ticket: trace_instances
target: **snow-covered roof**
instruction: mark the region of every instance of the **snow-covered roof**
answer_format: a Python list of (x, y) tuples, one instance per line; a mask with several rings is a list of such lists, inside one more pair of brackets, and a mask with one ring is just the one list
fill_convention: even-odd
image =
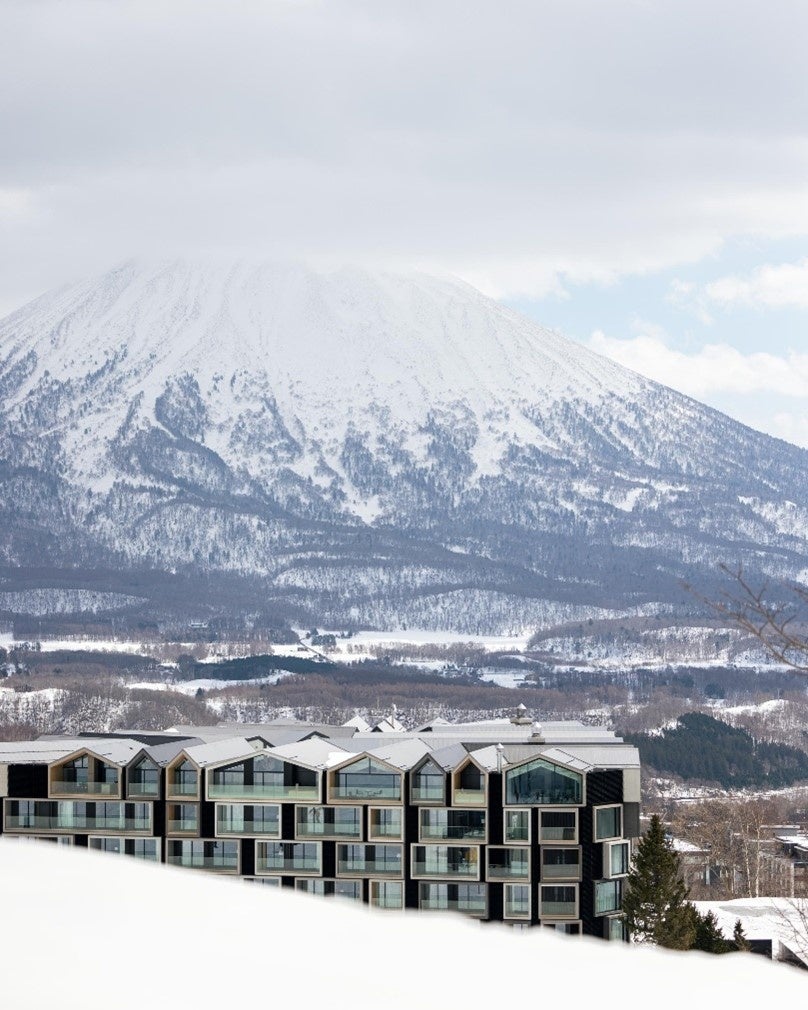
[(731, 938), (736, 921), (740, 918), (747, 940), (773, 940), (779, 943), (808, 968), (808, 898), (763, 897), (759, 898), (746, 898), (723, 901), (700, 901), (694, 902), (700, 913), (713, 912), (724, 935)]
[(232, 737), (227, 739), (197, 745), (183, 748), (185, 752), (199, 768), (228, 761), (238, 761), (256, 756), (257, 749), (250, 741), (241, 737)]

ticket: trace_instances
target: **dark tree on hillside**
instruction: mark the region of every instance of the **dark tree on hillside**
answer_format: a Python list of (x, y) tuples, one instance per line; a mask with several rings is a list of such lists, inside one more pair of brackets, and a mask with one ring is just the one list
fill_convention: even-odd
[(648, 829), (640, 840), (627, 881), (623, 905), (629, 935), (636, 942), (647, 942), (674, 949), (685, 950), (691, 948), (695, 940), (699, 919), (694, 907), (688, 900), (688, 890), (684, 883), (679, 857), (673, 850), (666, 838), (662, 823), (658, 815), (653, 815)]
[(738, 951), (750, 951), (750, 945), (745, 934), (741, 920), (737, 918), (733, 932), (733, 941), (734, 949)]
[(736, 949), (732, 943), (727, 940), (719, 926), (717, 919), (713, 912), (709, 911), (703, 916), (696, 912), (698, 918), (693, 949), (716, 954), (726, 953)]

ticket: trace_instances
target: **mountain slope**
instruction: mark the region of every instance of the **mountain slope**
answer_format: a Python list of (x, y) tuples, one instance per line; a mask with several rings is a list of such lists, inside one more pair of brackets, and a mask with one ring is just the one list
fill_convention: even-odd
[(552, 616), (579, 616), (593, 607), (620, 610), (681, 601), (680, 578), (710, 587), (719, 559), (788, 574), (802, 570), (808, 529), (806, 452), (755, 432), (535, 325), (455, 280), (342, 271), (322, 275), (293, 265), (170, 262), (125, 265), (99, 278), (46, 295), (0, 322), (0, 470), (5, 488), (0, 543), (9, 588), (33, 565), (116, 571), (154, 569), (228, 577), (226, 593), (212, 580), (205, 607), (244, 610), (244, 594), (231, 592), (234, 576), (254, 604), (320, 621), (429, 624), (469, 631), (529, 626)]

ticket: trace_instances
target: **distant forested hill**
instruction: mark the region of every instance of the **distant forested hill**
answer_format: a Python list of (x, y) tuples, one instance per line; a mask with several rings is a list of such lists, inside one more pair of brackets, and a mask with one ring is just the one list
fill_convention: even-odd
[(625, 739), (639, 748), (643, 765), (660, 773), (672, 774), (685, 779), (715, 782), (727, 788), (765, 787), (782, 788), (803, 780), (808, 780), (808, 754), (800, 749), (780, 744), (756, 741), (743, 729), (735, 728), (704, 714), (689, 713), (679, 718), (674, 728), (662, 731), (660, 735), (626, 734)]

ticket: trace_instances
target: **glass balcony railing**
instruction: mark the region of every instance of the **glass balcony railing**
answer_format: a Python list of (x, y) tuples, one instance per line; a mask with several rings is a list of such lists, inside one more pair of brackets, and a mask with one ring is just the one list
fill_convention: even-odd
[(302, 872), (319, 873), (321, 864), (319, 857), (293, 857), (289, 858), (265, 857), (258, 857), (256, 861), (256, 872), (272, 872), (295, 873)]
[(169, 782), (167, 788), (167, 793), (169, 797), (173, 797), (177, 796), (184, 797), (196, 797), (198, 794), (198, 783), (194, 782)]
[(168, 864), (223, 873), (235, 873), (238, 869), (238, 861), (237, 856), (222, 857), (209, 857), (198, 855), (169, 855), (167, 859)]
[(486, 915), (486, 901), (484, 897), (449, 899), (438, 897), (421, 897), (419, 907), (423, 910), (446, 911), (455, 911), (470, 915), (482, 916)]
[(351, 784), (352, 785), (332, 785), (331, 790), (331, 799), (376, 799), (399, 800), (401, 796), (401, 785), (392, 786)]
[(127, 796), (146, 796), (153, 797), (159, 795), (159, 782), (130, 780), (128, 784), (127, 791)]
[(486, 803), (486, 794), (484, 790), (458, 789), (454, 789), (454, 805), (461, 806), (467, 805), (472, 806), (484, 806)]
[(540, 917), (574, 917), (576, 913), (576, 901), (542, 901), (540, 908)]
[(53, 830), (76, 831), (90, 830), (103, 832), (110, 831), (145, 831), (150, 832), (152, 827), (150, 818), (101, 818), (58, 816), (7, 815), (5, 819), (5, 831), (26, 830)]
[(578, 880), (580, 877), (580, 864), (546, 864), (542, 865), (541, 872), (542, 880)]
[(307, 822), (297, 824), (297, 834), (301, 837), (328, 837), (353, 838), (357, 839), (361, 837), (361, 824), (357, 822), (337, 823), (323, 823)]
[(516, 861), (508, 863), (497, 863), (489, 865), (487, 875), (489, 879), (528, 879), (529, 875), (528, 863), (526, 859), (525, 861)]
[(217, 835), (261, 835), (277, 837), (280, 833), (280, 828), (278, 820), (239, 820), (225, 820), (219, 819), (217, 823), (216, 830)]
[(554, 827), (542, 826), (540, 833), (541, 841), (575, 841), (576, 835), (576, 831), (575, 827)]
[(427, 861), (416, 860), (413, 864), (413, 875), (419, 876), (450, 877), (476, 877), (478, 870), (478, 863), (470, 861), (447, 862)]
[(173, 834), (180, 833), (189, 833), (196, 834), (198, 831), (198, 820), (186, 818), (184, 819), (169, 819), (167, 823), (167, 828), (168, 832)]
[(281, 785), (219, 783), (211, 782), (208, 786), (208, 795), (210, 799), (265, 799), (288, 800), (319, 800), (320, 790), (318, 785)]
[(445, 788), (443, 784), (427, 784), (425, 785), (413, 785), (411, 791), (411, 797), (413, 802), (444, 802)]
[(119, 782), (74, 781), (54, 780), (51, 783), (51, 795), (90, 795), (117, 796), (119, 789)]
[(452, 840), (481, 839), (485, 838), (485, 828), (459, 825), (435, 824), (437, 825), (422, 824), (420, 836), (424, 839), (437, 840), (448, 839)]
[(530, 914), (530, 904), (529, 899), (505, 900), (505, 911), (504, 913), (506, 918), (529, 918)]
[(381, 875), (402, 876), (402, 859), (398, 859), (385, 859), (381, 860), (373, 859), (339, 859), (337, 865), (339, 874), (355, 874), (376, 876)]

